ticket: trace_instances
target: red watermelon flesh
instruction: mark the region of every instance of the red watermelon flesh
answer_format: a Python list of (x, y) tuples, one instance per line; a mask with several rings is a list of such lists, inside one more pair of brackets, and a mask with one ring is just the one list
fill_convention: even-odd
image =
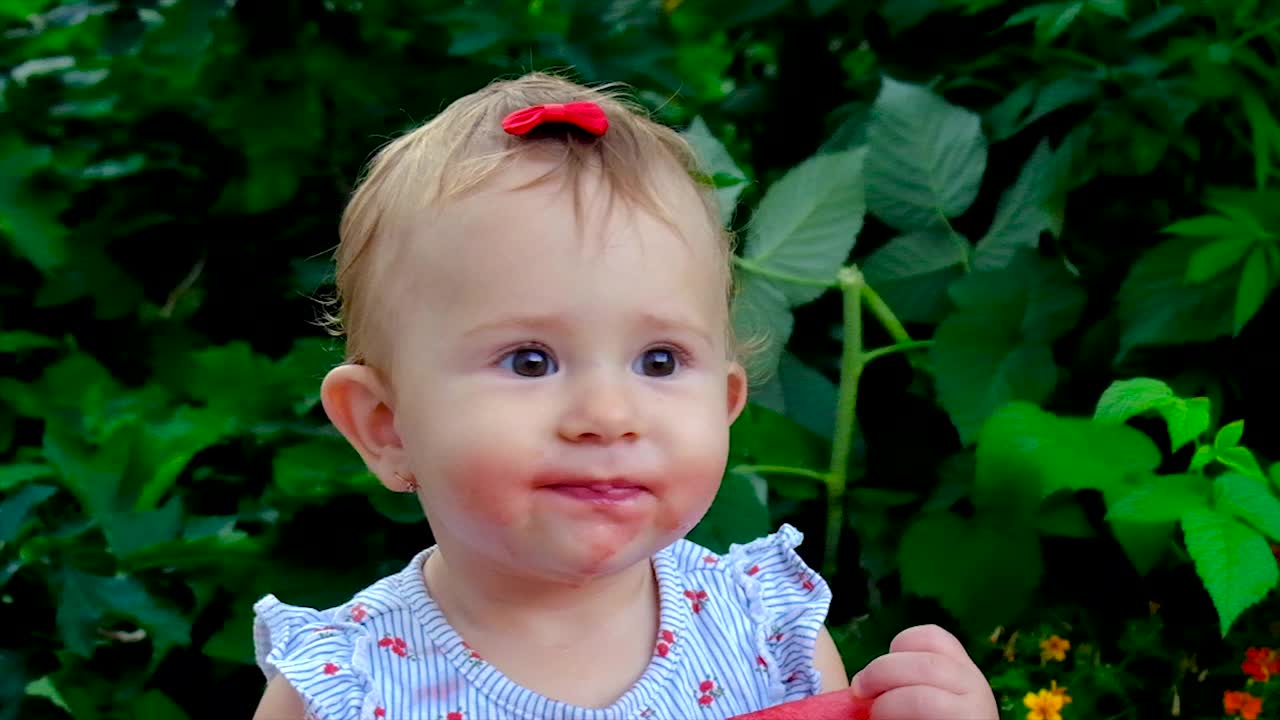
[(745, 714), (734, 716), (728, 720), (870, 720), (870, 712), (873, 699), (855, 697), (848, 689), (829, 692)]

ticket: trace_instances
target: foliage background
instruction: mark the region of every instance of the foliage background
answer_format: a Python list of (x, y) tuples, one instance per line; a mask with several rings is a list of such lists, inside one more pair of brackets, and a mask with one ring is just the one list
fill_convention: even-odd
[[(741, 233), (749, 300), (738, 321), (774, 335), (754, 404), (735, 428), (731, 473), (697, 539), (720, 548), (787, 520), (807, 532), (806, 557), (828, 567), (837, 596), (830, 621), (851, 672), (882, 651), (905, 625), (939, 621), (963, 636), (997, 688), (1006, 718), (1026, 716), (1023, 694), (1056, 684), (1070, 688), (1066, 717), (1222, 717), (1224, 692), (1247, 689), (1275, 713), (1271, 684), (1241, 672), (1245, 649), (1275, 642), (1274, 561), (1265, 549), (1280, 536), (1276, 483), (1278, 374), (1267, 344), (1278, 326), (1280, 137), (1274, 88), (1280, 86), (1280, 18), (1262, 1), (1085, 0), (1034, 4), (993, 0), (668, 0), (447, 2), (358, 0), (52, 2), (4, 0), (0, 4), (0, 234), (0, 454), (0, 718), (217, 718), (249, 715), (263, 686), (250, 649), (250, 603), (268, 591), (317, 607), (339, 602), (428, 542), (416, 507), (377, 488), (316, 406), (319, 379), (341, 352), (314, 324), (343, 200), (365, 159), (381, 142), (498, 75), (571, 66), (586, 81), (627, 81), (663, 121), (688, 130), (738, 208), (728, 221)], [(874, 360), (859, 355), (856, 405), (836, 401), (851, 329), (868, 349), (930, 338)], [(850, 320), (848, 287), (823, 293), (849, 261), (885, 302)], [(1061, 660), (1041, 660), (1039, 641), (1055, 634), (1073, 643)], [(799, 242), (817, 243), (819, 261), (786, 262)], [(760, 228), (814, 229), (806, 241)], [(823, 543), (832, 517), (839, 544)]]

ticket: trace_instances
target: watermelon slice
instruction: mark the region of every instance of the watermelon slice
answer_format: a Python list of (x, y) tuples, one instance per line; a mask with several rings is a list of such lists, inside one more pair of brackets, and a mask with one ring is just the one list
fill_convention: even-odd
[(757, 711), (732, 717), (728, 720), (870, 720), (870, 712), (873, 699), (856, 697), (848, 690), (839, 690), (824, 693)]

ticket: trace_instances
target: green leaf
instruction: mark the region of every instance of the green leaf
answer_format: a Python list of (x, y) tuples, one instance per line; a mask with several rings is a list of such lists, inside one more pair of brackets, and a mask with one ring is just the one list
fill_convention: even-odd
[(963, 238), (943, 228), (935, 227), (898, 236), (871, 254), (862, 265), (864, 276), (901, 320), (908, 322), (939, 321), (949, 307), (946, 292), (951, 283), (963, 274), (970, 248)]
[(972, 267), (979, 270), (999, 269), (1009, 264), (1019, 248), (1037, 249), (1042, 231), (1052, 230), (1055, 224), (1046, 204), (1055, 188), (1056, 170), (1053, 154), (1046, 140), (1041, 142), (1023, 167), (1016, 182), (1002, 196), (993, 221), (987, 233), (977, 244)]
[(1093, 418), (1101, 422), (1122, 423), (1133, 417), (1149, 412), (1156, 412), (1166, 421), (1171, 441), (1171, 449), (1175, 452), (1207, 430), (1210, 424), (1210, 405), (1207, 398), (1184, 399), (1177, 397), (1169, 386), (1161, 381), (1149, 378), (1136, 378), (1113, 382), (1101, 396)]
[(1182, 517), (1182, 526), (1187, 549), (1219, 615), (1221, 633), (1224, 638), (1237, 618), (1248, 608), (1263, 599), (1275, 586), (1280, 577), (1275, 559), (1266, 540), (1262, 535), (1230, 516), (1214, 510), (1192, 510)]
[(63, 567), (60, 574), (57, 620), (58, 630), (65, 646), (72, 652), (86, 658), (92, 655), (94, 646), (100, 639), (97, 631), (108, 621), (123, 618), (135, 621), (150, 634), (155, 651), (152, 660), (163, 656), (170, 647), (189, 644), (190, 622), (176, 611), (160, 604), (135, 579), (126, 576), (106, 577), (87, 574), (70, 567)]
[(834, 430), (836, 411), (837, 387), (831, 380), (790, 353), (784, 352), (779, 363), (777, 377), (780, 383), (784, 402), (783, 411), (787, 416), (817, 435), (829, 440)]
[(887, 0), (880, 11), (894, 34), (900, 33), (917, 25), (931, 14), (945, 7), (945, 0)]
[(1224, 466), (1244, 475), (1260, 479), (1266, 478), (1258, 462), (1249, 449), (1240, 445), (1220, 450), (1215, 449), (1215, 459)]
[(217, 631), (212, 634), (201, 649), (202, 653), (208, 657), (235, 663), (246, 664), (252, 663), (254, 658), (253, 635), (253, 626), (254, 616), (251, 608), (241, 604), (232, 610), (230, 618)]
[(269, 357), (256, 353), (245, 341), (235, 341), (226, 345), (206, 348), (192, 353), (185, 367), (172, 369), (174, 380), (189, 396), (226, 415), (237, 418), (242, 426), (284, 413), (292, 400), (278, 389), (289, 381)]
[(42, 479), (53, 475), (53, 469), (47, 465), (28, 463), (13, 463), (15, 464), (0, 465), (0, 491), (7, 491), (35, 480)]
[(788, 305), (787, 299), (779, 289), (767, 280), (754, 273), (747, 272), (739, 274), (738, 285), (732, 308), (732, 322), (736, 339), (753, 350), (743, 359), (749, 375), (754, 380), (764, 379), (774, 372), (792, 331), (794, 319)]
[(1242, 107), (1251, 130), (1253, 143), (1253, 152), (1255, 163), (1255, 182), (1258, 189), (1264, 189), (1272, 172), (1271, 160), (1274, 153), (1280, 151), (1280, 146), (1273, 147), (1274, 139), (1280, 138), (1280, 128), (1262, 96), (1255, 89), (1249, 88), (1241, 94)]
[(1208, 509), (1213, 487), (1204, 476), (1192, 475), (1151, 476), (1142, 484), (1108, 505), (1106, 518), (1110, 521), (1126, 521), (1140, 523), (1166, 523), (1179, 521), (1187, 511), (1198, 509)]
[(141, 486), (135, 504), (140, 509), (154, 509), (177, 481), (180, 475), (198, 453), (216, 444), (233, 431), (236, 419), (224, 410), (212, 408), (195, 408), (183, 405), (178, 407), (170, 418), (148, 422), (137, 452), (134, 470), (142, 475)]
[(25, 529), (35, 508), (58, 492), (57, 488), (40, 484), (32, 484), (23, 487), (15, 493), (0, 502), (0, 547), (16, 540)]
[(767, 504), (767, 486), (765, 480), (756, 474), (739, 470), (735, 468), (726, 473), (711, 507), (699, 523), (689, 534), (689, 539), (716, 552), (726, 552), (731, 544), (749, 542), (770, 532), (770, 519)]
[(1191, 255), (1186, 272), (1186, 283), (1203, 283), (1219, 275), (1238, 263), (1257, 242), (1254, 238), (1236, 235), (1223, 237), (1201, 247)]
[(1036, 26), (1035, 31), (1037, 43), (1047, 44), (1067, 30), (1085, 6), (1084, 0), (1073, 2), (1062, 2), (1037, 5), (1023, 10), (1010, 17), (1005, 26), (1013, 26), (1035, 20)]
[(1268, 487), (1265, 480), (1261, 480), (1235, 473), (1226, 473), (1216, 479), (1213, 488), (1217, 508), (1230, 514), (1250, 524), (1276, 542), (1280, 542), (1280, 502)]
[[(1218, 238), (1237, 236), (1245, 237), (1251, 240), (1259, 237), (1251, 227), (1244, 226), (1236, 219), (1220, 215), (1203, 215), (1174, 222), (1164, 228), (1164, 232), (1172, 234), (1191, 237)], [(1205, 279), (1217, 273), (1203, 275)]]
[(1189, 464), (1189, 472), (1198, 472), (1216, 459), (1216, 451), (1211, 445), (1205, 445), (1197, 448)]
[(998, 409), (984, 425), (977, 446), (974, 503), (983, 507), (1001, 505), (1006, 497), (1024, 497), (1036, 500), (1059, 491), (1090, 489), (1100, 490), (1106, 498), (1116, 498), (1131, 491), (1130, 478), (1145, 476), (1159, 466), (1162, 455), (1148, 437), (1132, 427), (1070, 417), (1058, 417), (1026, 402), (1015, 402)]
[[(823, 437), (779, 412), (754, 402), (750, 402), (730, 429), (730, 450), (729, 465), (768, 465), (807, 468), (823, 467), (828, 460), (829, 444)], [(772, 481), (782, 476), (771, 476)]]
[(18, 255), (25, 258), (41, 271), (48, 272), (65, 262), (69, 254), (65, 239), (66, 229), (59, 221), (59, 216), (67, 204), (65, 193), (53, 192), (34, 193), (27, 182), (32, 176), (49, 167), (54, 155), (49, 146), (28, 146), (15, 134), (9, 133), (0, 137), (0, 234), (7, 235)]
[(1165, 242), (1143, 255), (1131, 268), (1119, 292), (1117, 313), (1122, 326), (1120, 358), (1138, 346), (1169, 345), (1202, 342), (1230, 334), (1232, 330), (1230, 310), (1236, 293), (1235, 284), (1229, 276), (1218, 276), (1201, 285), (1186, 286), (1184, 279), (1189, 258), (1205, 241), (1194, 238), (1176, 238)]
[(188, 720), (189, 716), (171, 699), (166, 695), (158, 690), (148, 690), (137, 697), (131, 706), (131, 716), (138, 718), (146, 718), (150, 720)]
[(46, 698), (57, 707), (71, 714), (71, 709), (62, 698), (49, 676), (44, 676), (27, 684), (25, 688), (25, 695)]
[(1027, 606), (1044, 570), (1037, 531), (1013, 517), (979, 515), (968, 519), (944, 511), (920, 515), (904, 532), (898, 552), (903, 589), (921, 596), (934, 598), (969, 628), (987, 630), (1019, 615)]
[(724, 146), (711, 132), (702, 117), (697, 116), (683, 134), (686, 140), (691, 144), (707, 175), (713, 177), (725, 176), (737, 180), (732, 184), (718, 187), (716, 193), (720, 208), (722, 224), (728, 225), (732, 218), (736, 207), (738, 198), (746, 186), (746, 180), (743, 173)]
[(1114, 381), (1103, 393), (1097, 405), (1094, 416), (1096, 420), (1107, 422), (1122, 423), (1130, 418), (1155, 409), (1170, 399), (1176, 397), (1172, 389), (1162, 381), (1149, 378), (1134, 378), (1134, 379)]
[(1084, 295), (1059, 267), (1025, 254), (1003, 270), (971, 273), (951, 286), (951, 296), (958, 309), (946, 318), (936, 331), (930, 356), (936, 370), (937, 396), (967, 446), (977, 438), (984, 421), (992, 412), (1010, 402), (1020, 400), (1039, 403), (1045, 400), (1057, 384), (1058, 372), (1050, 344), (1071, 327), (1083, 307)]
[(183, 518), (182, 505), (178, 498), (174, 498), (161, 509), (156, 510), (120, 512), (100, 519), (110, 547), (117, 557), (126, 559), (140, 551), (159, 544), (171, 541), (177, 538), (181, 532)]
[(976, 198), (987, 162), (987, 149), (978, 114), (953, 105), (922, 86), (904, 83), (886, 76), (873, 107), (868, 134), (869, 154), (867, 158), (867, 201), (871, 212), (895, 228), (904, 232), (929, 228), (964, 213)]
[(375, 492), (381, 489), (380, 484), (351, 446), (340, 439), (318, 438), (285, 447), (278, 451), (273, 458), (273, 478), (275, 485), (288, 495), (299, 497), (328, 497), (354, 491)]
[(1169, 5), (1158, 9), (1148, 16), (1134, 23), (1127, 32), (1129, 38), (1137, 40), (1155, 33), (1173, 24), (1185, 14), (1185, 8), (1181, 5)]
[(1222, 427), (1217, 433), (1215, 437), (1214, 446), (1217, 451), (1221, 452), (1239, 445), (1244, 429), (1244, 420), (1237, 420)]
[(1126, 0), (1088, 0), (1088, 7), (1101, 13), (1120, 19), (1128, 19), (1126, 4)]
[[(847, 259), (862, 226), (865, 209), (863, 175), (865, 149), (859, 149), (813, 156), (788, 172), (770, 187), (759, 204), (747, 232), (744, 256), (754, 264), (767, 270), (820, 283), (832, 283), (838, 269)], [(808, 302), (825, 292), (823, 287), (779, 282), (778, 286), (792, 307)]]
[(816, 17), (820, 17), (841, 5), (841, 0), (809, 0), (808, 4), (811, 12)]
[(1097, 535), (1082, 507), (1071, 494), (1062, 494), (1059, 500), (1047, 499), (1044, 505), (1036, 516), (1036, 528), (1043, 535), (1078, 538), (1091, 538)]
[(18, 330), (19, 331), (9, 331), (0, 333), (0, 353), (16, 353), (34, 349), (59, 347), (61, 343), (51, 338), (31, 332)]
[(1240, 280), (1233, 316), (1233, 326), (1234, 334), (1238, 335), (1262, 306), (1272, 288), (1265, 250), (1260, 246), (1255, 248), (1246, 261)]

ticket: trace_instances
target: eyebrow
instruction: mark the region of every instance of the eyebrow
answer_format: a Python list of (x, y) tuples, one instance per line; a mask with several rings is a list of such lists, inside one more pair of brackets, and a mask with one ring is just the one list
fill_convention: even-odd
[[(510, 314), (501, 316), (494, 320), (477, 325), (467, 330), (462, 337), (471, 337), (491, 332), (518, 329), (532, 329), (546, 332), (566, 330), (570, 324), (560, 315)], [(695, 336), (710, 347), (715, 347), (711, 334), (695, 323), (653, 312), (641, 312), (637, 318), (638, 324), (649, 329), (661, 331), (688, 333)]]

